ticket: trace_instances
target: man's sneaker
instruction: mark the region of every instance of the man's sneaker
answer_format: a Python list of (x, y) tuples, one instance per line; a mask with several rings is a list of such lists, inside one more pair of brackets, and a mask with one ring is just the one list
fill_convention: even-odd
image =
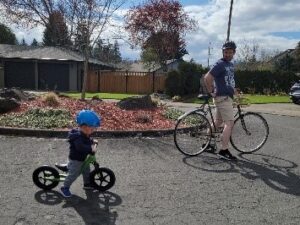
[(95, 188), (90, 184), (84, 184), (83, 189), (88, 190), (92, 190)]
[(61, 192), (64, 197), (68, 198), (72, 196), (72, 195), (68, 187), (61, 187)]
[(218, 154), (221, 158), (228, 160), (236, 161), (238, 159), (230, 153), (228, 149), (224, 150), (220, 150)]

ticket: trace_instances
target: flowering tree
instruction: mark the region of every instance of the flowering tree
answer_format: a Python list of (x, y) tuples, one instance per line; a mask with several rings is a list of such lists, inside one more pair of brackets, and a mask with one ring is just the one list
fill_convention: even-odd
[[(172, 59), (180, 58), (187, 53), (185, 46), (186, 46), (184, 37), (187, 32), (193, 30), (195, 27), (196, 22), (188, 17), (188, 16), (184, 11), (182, 6), (178, 0), (149, 0), (146, 4), (133, 7), (128, 12), (125, 17), (125, 29), (129, 32), (131, 41), (137, 46), (141, 47), (143, 51), (149, 51), (149, 49), (156, 54), (156, 62), (162, 65), (165, 65), (167, 60)], [(154, 57), (150, 57), (152, 61)]]

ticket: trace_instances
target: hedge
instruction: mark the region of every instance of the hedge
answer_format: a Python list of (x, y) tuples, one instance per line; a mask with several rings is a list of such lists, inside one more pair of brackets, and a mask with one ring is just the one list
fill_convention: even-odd
[(269, 94), (288, 93), (290, 88), (294, 82), (300, 79), (294, 73), (281, 71), (276, 72), (270, 71), (236, 71), (235, 74), (236, 87), (240, 88), (244, 93), (253, 94)]

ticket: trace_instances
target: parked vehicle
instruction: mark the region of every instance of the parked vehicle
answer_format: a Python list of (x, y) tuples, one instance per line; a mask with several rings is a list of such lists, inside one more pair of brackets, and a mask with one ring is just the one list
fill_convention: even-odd
[(290, 92), (289, 94), (291, 99), (293, 103), (298, 104), (300, 105), (300, 80), (297, 82), (291, 87)]

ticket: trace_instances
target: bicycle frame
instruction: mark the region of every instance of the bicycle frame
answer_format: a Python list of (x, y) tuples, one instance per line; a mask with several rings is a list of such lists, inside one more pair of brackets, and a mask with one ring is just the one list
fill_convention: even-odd
[[(213, 115), (211, 105), (210, 107), (209, 100), (207, 99), (205, 99), (203, 104), (198, 108), (187, 113), (186, 114), (193, 112), (200, 112), (204, 114), (205, 117), (208, 113), (209, 115), (215, 132), (212, 133), (218, 133), (217, 130), (215, 122), (215, 119)], [(237, 103), (237, 111), (234, 117), (236, 119), (240, 117), (243, 119), (243, 114), (242, 110), (239, 103), (238, 105)], [(247, 133), (248, 135), (248, 131), (245, 125), (244, 120), (242, 120), (242, 124), (243, 128)], [(206, 105), (208, 109), (206, 110), (205, 111), (205, 107)]]
[[(96, 156), (92, 154), (89, 154), (86, 158), (81, 167), (80, 171), (81, 175), (83, 171), (91, 164), (93, 164), (95, 167), (95, 169), (99, 169), (99, 165), (96, 160)], [(43, 179), (47, 180), (63, 182), (67, 176), (67, 173), (59, 173), (59, 178), (48, 178), (46, 177)]]

